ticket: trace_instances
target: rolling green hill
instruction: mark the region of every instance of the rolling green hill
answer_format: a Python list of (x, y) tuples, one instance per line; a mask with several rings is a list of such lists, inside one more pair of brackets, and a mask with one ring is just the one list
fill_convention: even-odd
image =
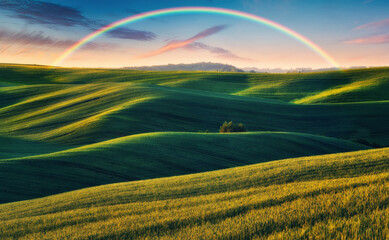
[[(194, 72), (157, 72), (99, 69), (74, 69), (21, 65), (0, 65), (0, 142), (1, 202), (34, 198), (85, 187), (116, 182), (185, 174), (219, 169), (285, 158), (359, 150), (368, 147), (340, 140), (361, 140), (385, 146), (389, 144), (389, 102), (380, 94), (374, 95), (383, 101), (374, 101), (361, 97), (358, 102), (331, 104), (298, 104), (263, 98), (253, 93), (253, 89), (269, 88), (269, 84), (278, 89), (272, 96), (277, 99), (278, 93), (292, 94), (296, 92), (304, 94), (306, 103), (317, 98), (317, 91), (327, 98), (335, 95), (321, 91), (374, 79), (383, 90), (388, 69), (384, 68), (322, 73), (296, 74), (265, 74)], [(222, 122), (231, 120), (244, 123), (251, 134), (238, 135), (198, 134), (198, 130), (217, 132)]]
[(16, 138), (0, 136), (0, 160), (10, 158), (16, 158), (30, 156), (43, 154), (55, 152), (67, 149), (62, 146), (34, 141), (25, 140)]
[[(0, 160), (0, 186), (1, 202), (29, 199), (86, 187), (116, 182), (137, 180), (202, 172), (292, 157), (352, 151), (369, 148), (366, 146), (337, 139), (306, 134), (269, 132), (224, 134), (206, 133), (152, 133), (128, 136), (94, 144), (56, 152), (4, 159)], [(1, 148), (8, 149), (22, 148), (24, 152), (37, 146), (42, 151), (46, 150), (37, 143), (31, 145), (27, 142), (22, 142), (27, 146), (18, 146), (12, 141)], [(47, 150), (53, 149), (46, 146)]]
[[(389, 187), (389, 148), (373, 149), (367, 145), (389, 146), (389, 68), (379, 68), (313, 73), (273, 74), (198, 72), (156, 72), (108, 69), (53, 68), (44, 66), (0, 64), (0, 204), (0, 239), (272, 239), (389, 239), (389, 216), (388, 211)], [(218, 133), (219, 127), (224, 121), (243, 122), (249, 132), (224, 134)]]
[(0, 239), (6, 239), (157, 239), (386, 239), (389, 235), (389, 211), (388, 207), (389, 191), (389, 148), (380, 149), (282, 160), (210, 172), (181, 176), (98, 186), (43, 198), (0, 205)]
[(389, 101), (340, 104), (301, 105), (264, 99), (161, 86), (132, 83), (98, 83), (94, 84), (50, 84), (30, 86), (10, 87), (3, 87), (0, 92), (0, 96), (7, 105), (0, 109), (0, 135), (64, 144), (72, 146), (94, 143), (128, 135), (151, 132), (175, 131), (180, 132), (195, 132), (202, 130), (218, 131), (220, 125), (225, 121), (236, 121), (244, 123), (250, 131), (276, 131), (308, 133), (351, 140), (363, 139), (383, 145), (389, 145), (389, 127), (386, 123), (389, 118)]
[(253, 73), (231, 73), (209, 72), (157, 72), (113, 69), (89, 69), (55, 68), (41, 66), (0, 64), (0, 81), (3, 86), (31, 84), (83, 84), (87, 83), (128, 82), (192, 89), (245, 96), (266, 98), (280, 100), (288, 102), (309, 104), (314, 103), (332, 103), (378, 101), (388, 101), (389, 97), (387, 93), (389, 89), (389, 68), (374, 68), (324, 72), (277, 74)]

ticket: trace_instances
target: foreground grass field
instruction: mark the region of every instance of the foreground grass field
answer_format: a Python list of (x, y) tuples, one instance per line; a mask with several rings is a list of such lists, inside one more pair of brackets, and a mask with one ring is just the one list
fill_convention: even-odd
[(43, 198), (0, 205), (0, 239), (7, 239), (138, 239), (256, 239), (387, 239), (389, 235), (389, 183), (389, 148), (282, 160), (217, 171), (174, 177), (107, 185), (70, 192)]

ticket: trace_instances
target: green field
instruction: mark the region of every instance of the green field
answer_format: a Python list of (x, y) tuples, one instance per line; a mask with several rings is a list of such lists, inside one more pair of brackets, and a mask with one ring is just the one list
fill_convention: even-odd
[[(358, 71), (302, 74), (271, 74), (258, 74), (238, 73), (144, 72), (124, 70), (50, 69), (39, 67), (7, 67), (0, 77), (7, 87), (1, 87), (0, 100), (4, 107), (0, 109), (0, 134), (13, 137), (77, 146), (140, 133), (173, 131), (178, 132), (194, 132), (207, 130), (217, 132), (222, 122), (231, 120), (245, 123), (249, 131), (275, 131), (307, 133), (351, 140), (363, 139), (385, 146), (389, 146), (389, 137), (387, 123), (389, 115), (389, 103), (386, 84), (389, 76), (383, 77), (379, 88), (385, 94), (379, 95), (373, 91), (369, 94), (377, 97), (376, 102), (365, 98), (369, 95), (362, 91), (355, 93), (360, 102), (329, 104), (302, 105), (269, 99), (234, 95), (230, 89), (246, 89), (248, 84), (241, 83), (243, 77), (257, 78), (257, 87), (271, 80), (276, 83), (285, 83), (278, 89), (292, 95), (294, 91), (305, 91), (297, 86), (314, 92), (313, 88), (338, 79), (340, 75), (350, 75), (359, 78)], [(290, 77), (319, 78), (306, 83), (292, 82), (290, 87), (284, 86)], [(195, 86), (167, 86), (182, 78), (197, 82)], [(389, 70), (385, 69), (364, 70), (375, 78), (385, 75)], [(333, 75), (334, 79), (324, 78)], [(365, 81), (372, 80), (366, 77)]]
[[(86, 187), (116, 182), (136, 180), (195, 173), (256, 163), (292, 157), (351, 151), (369, 148), (362, 145), (342, 140), (320, 136), (292, 133), (258, 132), (227, 134), (203, 133), (152, 133), (129, 136), (58, 152), (16, 158), (0, 159), (0, 174), (3, 178), (1, 188), (3, 190), (1, 202), (29, 199)], [(13, 146), (17, 148), (23, 148), (23, 146)], [(28, 141), (25, 145), (30, 146)]]
[[(264, 239), (326, 239), (330, 238), (349, 239), (389, 239), (388, 183), (389, 147), (389, 68), (375, 68), (312, 73), (268, 74), (201, 72), (161, 72), (107, 69), (52, 68), (43, 66), (0, 64), (0, 239), (85, 239), (180, 239)], [(225, 121), (243, 122), (249, 132), (243, 133), (218, 133), (220, 125)]]
[(0, 205), (0, 236), (4, 239), (10, 238), (31, 239), (143, 239), (147, 238), (176, 239), (251, 239), (257, 237), (263, 239), (323, 239), (327, 238), (340, 239), (386, 239), (389, 235), (389, 183), (389, 148), (282, 160), (210, 172), (182, 176), (105, 185), (37, 199)]
[(3, 86), (23, 85), (58, 84), (113, 83), (128, 82), (151, 85), (155, 85), (215, 92), (235, 95), (266, 98), (279, 100), (287, 102), (308, 103), (333, 103), (379, 101), (385, 101), (389, 100), (387, 92), (389, 85), (389, 68), (376, 68), (310, 73), (267, 74), (243, 73), (197, 72), (158, 72), (110, 69), (82, 69), (54, 68), (30, 65), (4, 65), (0, 65), (1, 72), (0, 77)]

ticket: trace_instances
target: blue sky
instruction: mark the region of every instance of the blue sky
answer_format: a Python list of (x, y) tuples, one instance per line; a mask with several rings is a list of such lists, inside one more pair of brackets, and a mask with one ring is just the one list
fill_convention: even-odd
[[(148, 0), (138, 1), (100, 0), (94, 1), (78, 0), (56, 1), (0, 0), (0, 62), (50, 64), (69, 47), (84, 36), (107, 24), (135, 14), (165, 8), (187, 6), (203, 6), (233, 9), (261, 16), (283, 25), (305, 36), (317, 44), (342, 66), (385, 66), (389, 65), (389, 18), (389, 1), (381, 0), (311, 1), (295, 0), (234, 0), (230, 1), (214, 0), (185, 1), (169, 0)], [(149, 19), (125, 26), (105, 34), (76, 52), (61, 65), (66, 66), (95, 67), (113, 67), (206, 61), (227, 63), (242, 67), (248, 66), (293, 68), (298, 67), (331, 67), (319, 55), (296, 40), (278, 31), (257, 23), (250, 22), (232, 17), (208, 14), (183, 14)], [(163, 46), (182, 42), (206, 30), (219, 26), (225, 26), (221, 30), (201, 38), (182, 47), (171, 48), (167, 51), (158, 52)], [(148, 54), (155, 51), (159, 54)], [(147, 56), (142, 59), (136, 56)]]

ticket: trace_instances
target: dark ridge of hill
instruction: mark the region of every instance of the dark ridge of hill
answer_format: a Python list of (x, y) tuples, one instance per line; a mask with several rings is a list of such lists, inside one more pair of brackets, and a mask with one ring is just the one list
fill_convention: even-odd
[(243, 70), (231, 65), (227, 64), (216, 63), (208, 62), (197, 62), (199, 63), (183, 64), (171, 64), (163, 65), (145, 66), (129, 67), (125, 67), (122, 69), (137, 70), (158, 71), (205, 71), (226, 72), (244, 72)]
[[(286, 158), (352, 151), (364, 149), (369, 149), (369, 147), (348, 141), (306, 134), (271, 132), (256, 132), (227, 134), (209, 133), (189, 133), (171, 132), (169, 133), (152, 133), (136, 135), (114, 139), (103, 142), (62, 151), (48, 153), (0, 160), (0, 202), (7, 202), (35, 198), (76, 189), (110, 183), (162, 177), (196, 173)], [(18, 146), (23, 151), (31, 146), (22, 146)]]
[(0, 136), (0, 161), (3, 159), (23, 157), (44, 154), (51, 153), (61, 151), (69, 148), (69, 147), (41, 142), (22, 139), (12, 137)]

